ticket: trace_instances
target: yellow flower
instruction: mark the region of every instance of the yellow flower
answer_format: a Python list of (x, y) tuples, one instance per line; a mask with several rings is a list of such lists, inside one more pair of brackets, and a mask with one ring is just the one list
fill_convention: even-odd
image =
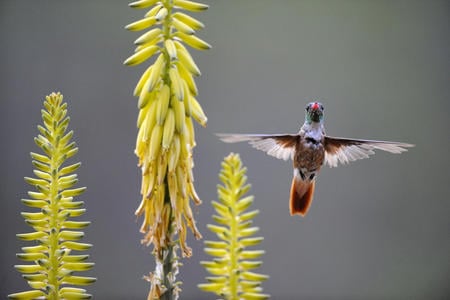
[(190, 228), (196, 238), (201, 238), (190, 207), (189, 198), (196, 204), (201, 204), (194, 187), (192, 150), (195, 145), (192, 117), (205, 127), (207, 118), (195, 97), (198, 91), (193, 77), (200, 75), (200, 71), (182, 42), (198, 49), (209, 49), (210, 45), (194, 35), (195, 30), (203, 28), (203, 24), (179, 10), (197, 11), (207, 9), (206, 5), (190, 1), (164, 1), (140, 0), (130, 4), (131, 7), (140, 8), (151, 7), (145, 18), (128, 25), (127, 29), (135, 31), (150, 29), (135, 41), (137, 51), (123, 62), (131, 66), (139, 64), (157, 55), (152, 65), (144, 72), (133, 93), (139, 98), (138, 134), (135, 152), (138, 157), (142, 173), (142, 183), (141, 188), (142, 200), (136, 212), (138, 216), (143, 215), (144, 219), (140, 230), (144, 235), (142, 242), (148, 245), (153, 244), (157, 253), (167, 246), (171, 239), (167, 235), (173, 220), (178, 234), (183, 256), (191, 256), (191, 249), (185, 244), (186, 228)]
[[(194, 11), (206, 10), (207, 5), (191, 1), (179, 0), (140, 0), (129, 4), (135, 8), (150, 8), (144, 18), (128, 25), (127, 29), (132, 31), (149, 30), (135, 40), (136, 50), (124, 63), (131, 66), (140, 64), (150, 59), (154, 59), (152, 64), (145, 71), (135, 87), (134, 94), (138, 99), (139, 116), (137, 121), (138, 131), (135, 152), (138, 157), (142, 174), (141, 193), (142, 197), (141, 202), (135, 213), (138, 217), (143, 215), (143, 222), (140, 229), (144, 236), (141, 242), (147, 245), (153, 244), (156, 261), (156, 271), (145, 278), (153, 284), (148, 299), (155, 299), (168, 292), (172, 295), (177, 295), (178, 291), (174, 275), (177, 271), (176, 250), (174, 243), (174, 233), (178, 234), (178, 242), (184, 256), (192, 256), (192, 250), (186, 245), (187, 228), (189, 227), (197, 239), (202, 238), (196, 226), (190, 204), (190, 198), (197, 206), (201, 202), (195, 190), (192, 169), (194, 165), (192, 151), (195, 146), (195, 136), (192, 118), (205, 127), (207, 119), (196, 98), (198, 90), (193, 77), (200, 76), (200, 71), (183, 43), (197, 49), (209, 49), (210, 45), (193, 34), (204, 27), (201, 22), (183, 12), (183, 10)], [(162, 271), (167, 269), (172, 270), (167, 274)]]

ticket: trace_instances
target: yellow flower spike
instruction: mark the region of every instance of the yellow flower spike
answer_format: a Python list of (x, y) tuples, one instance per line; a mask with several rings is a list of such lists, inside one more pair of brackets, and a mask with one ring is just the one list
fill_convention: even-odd
[(207, 50), (211, 49), (211, 45), (199, 38), (194, 35), (188, 35), (182, 32), (178, 31), (173, 35), (178, 38), (182, 41), (184, 42), (191, 47), (198, 50)]
[[(200, 200), (195, 190), (193, 182), (193, 160), (192, 149), (195, 145), (194, 125), (191, 116), (194, 112), (190, 98), (199, 93), (193, 77), (200, 75), (200, 71), (183, 43), (199, 49), (209, 48), (209, 44), (194, 36), (194, 31), (204, 27), (203, 23), (178, 10), (200, 11), (206, 9), (206, 5), (191, 1), (162, 0), (158, 1), (138, 0), (130, 5), (137, 8), (150, 8), (143, 19), (128, 25), (127, 29), (136, 31), (146, 29), (144, 33), (135, 40), (136, 52), (125, 61), (129, 65), (135, 65), (148, 61), (150, 57), (158, 55), (151, 66), (147, 68), (134, 89), (134, 95), (139, 98), (138, 102), (139, 114), (137, 122), (138, 132), (135, 151), (137, 155), (142, 174), (141, 192), (142, 196), (141, 202), (136, 211), (137, 215), (144, 215), (141, 230), (143, 234), (142, 243), (154, 246), (156, 265), (156, 271), (146, 278), (153, 285), (148, 296), (153, 300), (163, 296), (169, 299), (177, 299), (179, 291), (174, 275), (178, 272), (178, 261), (176, 257), (176, 244), (180, 245), (183, 256), (190, 256), (193, 252), (186, 244), (187, 227), (190, 228), (196, 238), (200, 238), (190, 206), (191, 198), (195, 204), (199, 204)], [(204, 125), (207, 119), (201, 109), (196, 119), (201, 119)], [(44, 145), (48, 143), (44, 133), (37, 143)], [(176, 242), (174, 237), (178, 232), (179, 238)]]
[[(248, 250), (247, 247), (257, 245), (262, 241), (262, 237), (249, 237), (258, 231), (258, 227), (251, 227), (251, 219), (257, 215), (258, 211), (245, 212), (248, 203), (252, 203), (252, 197), (241, 198), (248, 190), (245, 174), (246, 170), (242, 165), (239, 155), (233, 153), (225, 158), (219, 175), (222, 185), (218, 185), (218, 196), (220, 203), (213, 200), (212, 204), (217, 214), (212, 217), (220, 225), (208, 225), (208, 229), (217, 235), (221, 242), (206, 241), (204, 251), (209, 255), (213, 256), (213, 261), (200, 262), (213, 277), (207, 277), (208, 283), (197, 285), (200, 289), (217, 294), (224, 299), (268, 299), (269, 295), (262, 293), (262, 281), (269, 277), (249, 271), (261, 266), (262, 262), (252, 260), (258, 258), (265, 252), (260, 250)], [(225, 262), (225, 265), (217, 262)]]
[(164, 126), (163, 134), (162, 145), (163, 152), (167, 151), (171, 145), (175, 130), (175, 117), (173, 109), (170, 108), (168, 111)]
[(171, 101), (171, 105), (174, 111), (175, 115), (175, 126), (176, 132), (182, 135), (184, 134), (185, 124), (185, 114), (184, 103), (180, 101), (174, 97), (172, 97)]
[[(44, 108), (41, 112), (44, 126), (38, 125), (39, 136), (35, 139), (36, 144), (41, 148), (44, 154), (31, 153), (32, 163), (35, 169), (34, 173), (38, 178), (25, 177), (25, 181), (35, 187), (37, 191), (28, 193), (32, 199), (22, 199), (23, 204), (40, 211), (21, 213), (27, 224), (35, 231), (27, 233), (17, 234), (17, 238), (27, 241), (31, 241), (38, 245), (29, 247), (22, 247), (23, 253), (17, 253), (18, 258), (32, 264), (14, 266), (21, 273), (33, 290), (8, 295), (9, 299), (64, 299), (65, 289), (61, 285), (83, 285), (93, 283), (95, 279), (91, 278), (84, 280), (73, 280), (73, 278), (88, 278), (86, 277), (72, 276), (72, 273), (81, 272), (91, 269), (94, 264), (85, 261), (89, 255), (69, 256), (70, 250), (85, 251), (93, 245), (76, 242), (84, 237), (84, 233), (79, 230), (89, 225), (88, 221), (73, 221), (68, 218), (81, 216), (86, 210), (82, 208), (83, 201), (74, 201), (75, 197), (83, 193), (86, 188), (74, 188), (78, 181), (76, 174), (71, 174), (79, 168), (80, 162), (66, 166), (66, 160), (78, 152), (75, 143), (70, 141), (73, 135), (72, 131), (66, 132), (70, 120), (67, 116), (67, 103), (63, 103), (63, 96), (59, 93), (53, 93), (45, 98)], [(83, 289), (71, 288), (77, 291), (71, 299), (88, 299), (92, 297)]]
[(172, 89), (177, 98), (181, 101), (184, 99), (184, 94), (183, 83), (179, 75), (178, 71), (175, 66), (171, 68), (170, 67), (169, 74), (172, 85)]
[(174, 3), (175, 6), (189, 11), (198, 12), (208, 9), (208, 5), (192, 1), (182, 0), (175, 0)]
[(124, 61), (124, 64), (130, 66), (134, 66), (139, 64), (150, 58), (152, 56), (159, 50), (159, 46), (153, 45), (145, 48), (137, 52)]
[(164, 41), (165, 48), (170, 58), (170, 60), (176, 60), (177, 58), (177, 53), (175, 45), (173, 41), (174, 40), (168, 39)]
[(196, 19), (182, 12), (177, 12), (172, 15), (173, 18), (178, 20), (182, 22), (187, 25), (194, 30), (199, 30), (204, 28), (204, 24)]
[(190, 26), (179, 20), (175, 18), (173, 18), (172, 23), (175, 29), (185, 34), (190, 35), (194, 34), (195, 33), (194, 29), (190, 27)]
[(156, 106), (156, 121), (158, 125), (163, 125), (169, 108), (170, 96), (170, 88), (166, 85), (164, 85), (161, 89), (158, 98)]
[(192, 116), (199, 124), (205, 127), (207, 122), (207, 118), (202, 108), (198, 102), (194, 97), (189, 97), (188, 100), (190, 101)]
[(162, 32), (160, 28), (155, 28), (145, 33), (135, 40), (134, 44), (137, 45), (143, 45), (147, 43), (149, 43), (156, 40), (162, 35)]

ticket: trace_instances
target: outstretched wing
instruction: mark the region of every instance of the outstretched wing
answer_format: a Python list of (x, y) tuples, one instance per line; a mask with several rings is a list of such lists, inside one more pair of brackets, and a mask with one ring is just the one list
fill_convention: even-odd
[(407, 151), (407, 149), (405, 148), (414, 147), (414, 145), (405, 143), (385, 141), (350, 139), (325, 136), (325, 163), (332, 167), (337, 167), (338, 163), (345, 164), (351, 161), (367, 158), (371, 155), (375, 153), (374, 150), (377, 149), (397, 154)]
[(295, 145), (298, 139), (298, 135), (286, 134), (272, 134), (274, 135), (266, 134), (216, 134), (222, 141), (229, 143), (243, 142), (246, 141), (256, 149), (261, 150), (274, 157), (285, 160), (292, 159), (295, 149)]

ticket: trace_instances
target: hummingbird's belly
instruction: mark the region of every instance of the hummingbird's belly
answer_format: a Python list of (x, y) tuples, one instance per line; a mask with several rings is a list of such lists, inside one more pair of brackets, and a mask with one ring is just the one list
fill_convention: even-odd
[(324, 161), (325, 154), (325, 150), (321, 142), (316, 144), (312, 143), (304, 143), (300, 142), (297, 145), (293, 162), (294, 166), (298, 173), (303, 180), (313, 180), (322, 165)]

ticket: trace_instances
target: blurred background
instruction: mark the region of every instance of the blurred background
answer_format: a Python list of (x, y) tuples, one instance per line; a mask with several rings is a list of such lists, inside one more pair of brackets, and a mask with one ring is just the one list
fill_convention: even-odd
[[(450, 1), (326, 1), (210, 0), (206, 13), (191, 13), (207, 25), (198, 35), (214, 46), (207, 52), (190, 51), (203, 73), (198, 80), (199, 99), (209, 119), (207, 128), (196, 127), (195, 169), (196, 185), (204, 204), (194, 209), (199, 228), (207, 240), (217, 238), (205, 228), (213, 212), (210, 201), (215, 199), (221, 160), (230, 152), (238, 152), (248, 169), (248, 177), (255, 200), (253, 207), (262, 211), (255, 221), (265, 239), (260, 248), (266, 250), (260, 272), (272, 276), (262, 287), (275, 299), (443, 299), (450, 297), (450, 190), (449, 185), (450, 71)], [(40, 111), (44, 97), (53, 91), (61, 91), (68, 103), (74, 137), (80, 150), (75, 159), (83, 164), (78, 173), (81, 185), (89, 188), (80, 198), (86, 202), (87, 214), (81, 219), (93, 221), (83, 241), (95, 244), (89, 254), (96, 265), (91, 274), (99, 280), (87, 289), (98, 299), (146, 299), (149, 286), (141, 277), (154, 269), (151, 249), (140, 245), (139, 221), (133, 216), (139, 201), (140, 174), (134, 149), (136, 135), (137, 101), (131, 94), (145, 66), (127, 68), (121, 64), (133, 51), (133, 41), (140, 35), (123, 30), (125, 25), (142, 17), (145, 12), (129, 8), (126, 1), (0, 1), (0, 141), (0, 193), (0, 297), (27, 289), (27, 284), (12, 266), (21, 262), (14, 256), (26, 243), (17, 240), (15, 234), (29, 231), (19, 213), (30, 210), (19, 202), (31, 188), (22, 178), (33, 174), (29, 151), (39, 151), (32, 140), (37, 134), (36, 124), (42, 124)], [(244, 144), (224, 144), (215, 137), (215, 132), (266, 133), (297, 132), (303, 122), (305, 105), (314, 99), (325, 104), (325, 125), (329, 135), (371, 139), (382, 139), (413, 143), (417, 146), (401, 156), (384, 153), (334, 169), (324, 168), (317, 180), (315, 198), (306, 218), (289, 217), (288, 202), (292, 172), (291, 163), (277, 160)], [(194, 252), (193, 258), (184, 259), (179, 279), (183, 281), (181, 299), (216, 299), (215, 295), (201, 292), (196, 286), (207, 274), (198, 261), (210, 259), (202, 251), (203, 243), (188, 235), (188, 242)]]

